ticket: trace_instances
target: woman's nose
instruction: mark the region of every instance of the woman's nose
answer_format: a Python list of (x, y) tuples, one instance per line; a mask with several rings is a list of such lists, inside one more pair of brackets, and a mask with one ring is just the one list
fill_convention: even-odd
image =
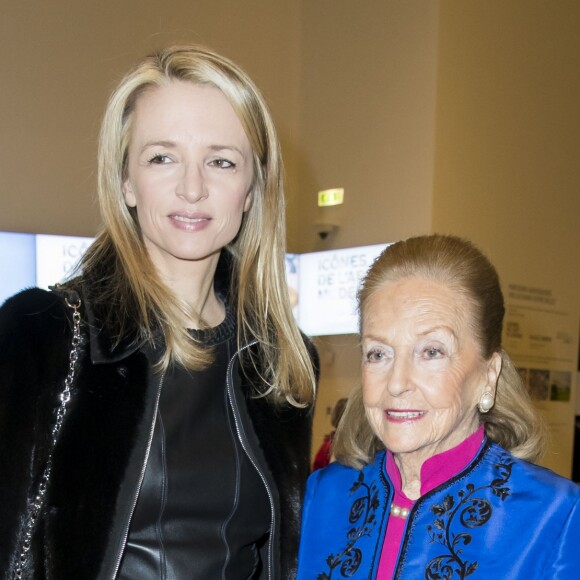
[(182, 198), (189, 203), (194, 203), (208, 196), (205, 182), (202, 170), (195, 164), (184, 164), (179, 180), (176, 187), (176, 192), (177, 196)]
[(412, 388), (412, 363), (407, 356), (395, 356), (387, 380), (387, 388), (390, 394), (394, 396), (399, 396)]

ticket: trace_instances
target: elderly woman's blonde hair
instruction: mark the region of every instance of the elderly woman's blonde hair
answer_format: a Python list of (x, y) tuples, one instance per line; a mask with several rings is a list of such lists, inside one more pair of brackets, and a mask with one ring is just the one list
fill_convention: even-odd
[[(469, 241), (453, 236), (435, 234), (411, 238), (388, 246), (372, 265), (358, 293), (359, 319), (362, 326), (366, 306), (370, 297), (388, 282), (409, 278), (420, 278), (444, 283), (469, 301), (472, 313), (471, 328), (480, 345), (483, 358), (488, 361), (494, 353), (501, 353), (502, 366), (498, 381), (494, 407), (486, 414), (478, 413), (487, 435), (517, 457), (532, 461), (540, 457), (545, 445), (545, 427), (515, 366), (501, 346), (501, 337), (505, 306), (497, 272), (488, 259)], [(384, 445), (372, 430), (366, 418), (362, 397), (362, 386), (352, 393), (334, 439), (334, 452), (338, 461), (359, 468), (368, 463)]]
[(192, 313), (189, 305), (179, 301), (158, 277), (145, 248), (134, 209), (126, 206), (122, 193), (122, 185), (126, 176), (128, 151), (134, 110), (140, 95), (172, 82), (185, 82), (218, 88), (230, 103), (241, 122), (253, 150), (253, 182), (251, 188), (252, 206), (244, 215), (241, 229), (236, 239), (225, 249), (231, 256), (231, 296), (236, 298), (239, 343), (257, 338), (266, 368), (260, 369), (272, 392), (292, 402), (303, 403), (312, 400), (315, 380), (310, 358), (290, 308), (285, 272), (285, 212), (284, 175), (279, 142), (270, 112), (262, 96), (250, 78), (233, 62), (205, 48), (194, 46), (173, 46), (155, 53), (136, 65), (121, 81), (109, 100), (101, 128), (98, 165), (98, 198), (104, 225), (103, 230), (85, 256), (82, 266), (84, 273), (98, 272), (102, 261), (114, 261), (115, 273), (99, 299), (115, 306), (112, 318), (104, 322), (119, 339), (129, 325), (137, 323), (142, 338), (153, 341), (155, 329), (161, 329), (167, 349), (160, 368), (165, 369), (172, 359), (192, 368), (204, 368), (212, 359), (212, 354), (194, 342), (179, 321), (201, 313)]

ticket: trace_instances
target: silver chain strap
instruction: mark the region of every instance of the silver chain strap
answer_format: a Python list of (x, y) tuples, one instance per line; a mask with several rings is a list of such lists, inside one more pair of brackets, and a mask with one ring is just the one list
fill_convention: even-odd
[(80, 351), (81, 341), (81, 318), (79, 310), (81, 303), (80, 297), (75, 293), (73, 302), (67, 296), (64, 301), (72, 310), (73, 328), (72, 345), (69, 357), (69, 369), (64, 384), (64, 388), (59, 397), (60, 403), (56, 413), (56, 418), (51, 433), (51, 449), (35, 496), (30, 506), (24, 529), (24, 537), (22, 547), (13, 575), (13, 580), (21, 580), (23, 576), (23, 569), (29, 556), (34, 530), (43, 505), (52, 467), (52, 456), (67, 409), (67, 405), (71, 397), (71, 390), (75, 376), (75, 372)]

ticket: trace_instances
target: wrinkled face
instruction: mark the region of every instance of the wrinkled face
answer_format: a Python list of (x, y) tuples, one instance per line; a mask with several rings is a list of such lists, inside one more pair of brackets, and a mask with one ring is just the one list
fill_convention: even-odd
[(488, 389), (494, 393), (500, 366), (500, 357), (496, 354), (487, 362), (482, 359), (480, 347), (471, 330), (471, 306), (465, 297), (445, 284), (420, 278), (408, 278), (386, 283), (369, 298), (363, 312), (362, 327), (362, 373), (363, 401), (368, 419), (374, 431), (389, 450), (402, 459), (421, 463), (430, 457), (454, 447), (475, 431), (479, 425), (477, 404), (483, 392)]
[(253, 153), (241, 123), (229, 102), (218, 89), (182, 81), (172, 81), (165, 85), (149, 90), (139, 97), (133, 114), (128, 153), (128, 172), (122, 188), (126, 204), (135, 208), (146, 247), (155, 266), (160, 272), (171, 273), (174, 268), (185, 261), (195, 262), (212, 261), (216, 263), (221, 249), (235, 238), (240, 228), (243, 214), (250, 206), (250, 189), (253, 178)]

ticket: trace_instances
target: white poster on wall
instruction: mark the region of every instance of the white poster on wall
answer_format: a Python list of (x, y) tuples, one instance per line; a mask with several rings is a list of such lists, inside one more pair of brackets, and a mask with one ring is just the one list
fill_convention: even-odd
[(540, 463), (567, 477), (571, 476), (571, 464), (574, 430), (575, 400), (578, 357), (578, 312), (572, 312), (559, 302), (552, 289), (535, 287), (519, 283), (510, 283), (506, 288), (506, 318), (504, 328), (504, 346), (518, 368), (536, 405), (542, 413), (549, 428), (550, 438), (548, 452)]
[(303, 254), (300, 257), (298, 283), (298, 322), (303, 331), (308, 335), (326, 335), (358, 333), (358, 317), (356, 307), (356, 295), (362, 279), (373, 262), (388, 244), (374, 245)]
[(47, 288), (61, 281), (70, 276), (82, 256), (94, 239), (89, 237), (79, 237), (38, 234), (36, 238), (36, 286), (43, 288)]
[(36, 282), (35, 271), (36, 258), (35, 251), (35, 235), (30, 233), (0, 232), (0, 305), (9, 297), (26, 288), (35, 286)]

